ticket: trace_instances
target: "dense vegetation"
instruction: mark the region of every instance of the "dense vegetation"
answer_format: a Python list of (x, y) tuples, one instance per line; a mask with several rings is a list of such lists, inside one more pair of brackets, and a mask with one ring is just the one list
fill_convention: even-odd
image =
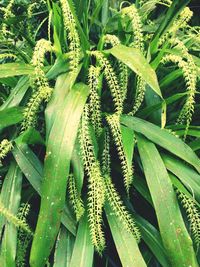
[(186, 0), (141, 0), (131, 1), (93, 0), (49, 0), (45, 1), (11, 0), (0, 2), (0, 175), (0, 267), (21, 267), (25, 266), (38, 267), (50, 266), (57, 267), (90, 267), (94, 266), (117, 267), (171, 267), (198, 267), (200, 260), (200, 160), (198, 156), (200, 148), (200, 108), (198, 91), (200, 71), (200, 34), (199, 17), (194, 15), (191, 7), (193, 2)]

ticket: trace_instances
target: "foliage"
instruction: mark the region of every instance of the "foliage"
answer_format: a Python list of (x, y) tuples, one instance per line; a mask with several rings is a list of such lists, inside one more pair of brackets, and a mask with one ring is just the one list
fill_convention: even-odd
[(200, 241), (200, 160), (199, 108), (200, 42), (200, 26), (195, 24), (196, 17), (190, 8), (190, 0), (149, 0), (123, 1), (101, 0), (84, 1), (76, 0), (49, 0), (45, 1), (23, 0), (7, 0), (0, 3), (0, 175), (1, 179), (0, 196), (0, 266), (11, 267), (21, 267), (26, 266), (37, 267), (50, 266), (55, 267), (130, 266), (197, 267), (200, 263), (199, 245)]

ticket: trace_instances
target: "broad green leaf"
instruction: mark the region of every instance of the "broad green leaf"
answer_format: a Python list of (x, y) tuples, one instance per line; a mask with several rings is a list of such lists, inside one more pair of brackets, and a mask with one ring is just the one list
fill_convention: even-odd
[[(3, 64), (0, 64), (1, 65), (0, 70), (0, 78), (12, 77), (15, 76), (28, 75), (32, 75), (34, 72), (34, 66), (33, 66), (29, 64), (21, 63), (7, 63)], [(51, 79), (66, 71), (66, 61), (61, 58), (58, 60), (57, 60), (53, 66), (45, 66), (44, 68), (45, 72), (48, 71), (50, 72), (48, 73), (47, 74), (47, 78)]]
[(49, 135), (44, 167), (44, 178), (42, 188), (40, 211), (35, 234), (33, 241), (31, 252), (30, 261), (32, 267), (44, 266), (49, 256), (57, 235), (59, 229), (61, 218), (62, 210), (64, 206), (67, 182), (67, 178), (69, 174), (71, 158), (77, 134), (80, 119), (89, 91), (87, 86), (81, 83), (75, 85), (67, 96), (63, 100), (62, 108), (58, 109), (54, 122)]
[(74, 245), (74, 236), (68, 231), (63, 227), (61, 225), (61, 227), (60, 231), (58, 235), (56, 247), (54, 255), (54, 263), (53, 267), (69, 267), (70, 262)]
[(91, 242), (90, 236), (89, 227), (86, 214), (85, 214), (80, 221), (77, 233), (73, 251), (71, 261), (69, 266), (72, 267), (78, 267), (76, 266), (83, 267), (92, 267), (93, 265), (93, 260), (94, 248)]
[[(190, 129), (187, 131), (187, 136), (200, 137), (200, 133), (199, 129), (192, 129), (188, 128)], [(184, 136), (185, 132), (184, 130), (177, 130), (176, 133), (178, 136)]]
[(144, 120), (135, 117), (127, 116), (122, 116), (121, 123), (129, 128), (133, 129), (135, 132), (139, 132), (145, 136), (150, 140), (155, 143), (169, 151), (173, 154), (179, 157), (192, 165), (199, 173), (200, 171), (200, 160), (197, 156), (188, 145), (183, 142), (183, 141), (176, 137), (168, 131), (157, 126)]
[(189, 166), (180, 161), (173, 157), (165, 154), (161, 154), (162, 158), (167, 169), (178, 177), (186, 187), (198, 200), (200, 203), (200, 175), (193, 169)]
[(24, 96), (28, 89), (30, 85), (29, 82), (29, 78), (25, 76), (21, 78), (20, 78), (17, 84), (12, 90), (6, 101), (0, 106), (0, 110), (2, 110), (8, 108), (14, 107), (19, 105)]
[(48, 80), (52, 80), (56, 78), (60, 75), (61, 75), (67, 71), (69, 70), (69, 63), (67, 59), (68, 59), (69, 55), (70, 54), (65, 54), (61, 56), (56, 59), (54, 65), (45, 67), (47, 70), (46, 76)]
[(77, 188), (79, 194), (81, 194), (82, 186), (83, 186), (84, 176), (84, 169), (82, 159), (80, 153), (80, 145), (77, 139), (74, 148), (74, 150), (72, 156), (71, 162), (72, 166), (73, 174), (76, 180), (76, 184)]
[(140, 135), (137, 135), (138, 147), (147, 182), (151, 195), (155, 209), (156, 213), (161, 236), (168, 257), (170, 262), (173, 267), (181, 266), (185, 267), (192, 266), (198, 266), (194, 250), (193, 251), (192, 241), (187, 231), (183, 221), (177, 200), (171, 181), (164, 164), (158, 151), (153, 143)]
[(130, 129), (128, 129), (122, 125), (121, 126), (122, 140), (124, 149), (128, 164), (129, 168), (132, 169), (133, 164), (132, 164), (134, 149), (135, 142), (135, 138), (134, 131)]
[(43, 167), (40, 161), (30, 148), (26, 144), (22, 143), (21, 144), (17, 143), (12, 151), (12, 152), (15, 159), (22, 172), (23, 172), (27, 179), (35, 190), (39, 193), (39, 196), (41, 193), (41, 185), (43, 174)]
[(1, 64), (0, 69), (0, 78), (10, 77), (22, 75), (28, 75), (33, 73), (34, 69), (34, 67), (28, 64), (20, 63), (4, 63), (6, 64)]
[(167, 88), (170, 84), (171, 83), (173, 82), (182, 75), (182, 71), (183, 70), (179, 69), (177, 70), (176, 70), (172, 72), (171, 72), (163, 78), (160, 82), (160, 87), (163, 88)]
[(28, 129), (18, 136), (15, 140), (15, 142), (20, 144), (21, 143), (25, 143), (30, 145), (31, 144), (40, 144), (45, 145), (45, 143), (41, 135), (38, 131), (33, 128), (30, 128)]
[(0, 129), (2, 129), (9, 126), (16, 124), (22, 121), (23, 119), (23, 109), (20, 107), (11, 107), (13, 108), (8, 108), (4, 110), (0, 111)]
[(162, 106), (164, 101), (165, 101), (167, 105), (169, 105), (175, 102), (188, 94), (187, 92), (183, 92), (185, 93), (181, 93), (175, 94), (171, 96), (163, 101), (160, 101), (159, 103), (149, 106), (148, 106), (145, 108), (137, 112), (137, 115), (143, 119), (145, 119), (151, 116), (152, 112), (157, 111), (155, 110), (161, 109)]
[(160, 234), (156, 228), (146, 220), (140, 216), (138, 215), (134, 215), (134, 217), (139, 227), (141, 232), (142, 238), (149, 248), (153, 253), (155, 257), (156, 257), (163, 267), (171, 267), (171, 266), (167, 257), (165, 250), (163, 246), (162, 241)]
[(49, 135), (52, 126), (55, 120), (56, 115), (56, 111), (60, 108), (61, 108), (63, 99), (65, 98), (74, 84), (78, 74), (78, 72), (68, 72), (68, 73), (60, 75), (57, 79), (56, 82), (52, 97), (45, 110), (45, 118), (46, 128), (46, 132), (47, 140)]
[(153, 206), (152, 201), (152, 199), (147, 185), (146, 180), (141, 177), (137, 175), (134, 175), (134, 180), (133, 184), (136, 189), (143, 197), (145, 199)]
[(6, 78), (0, 78), (0, 83), (4, 84), (11, 87), (15, 87), (15, 86), (17, 82), (17, 78), (13, 77), (10, 77)]
[(162, 99), (155, 93), (149, 85), (146, 85), (145, 98), (145, 102), (147, 107), (148, 107), (162, 103), (161, 104), (161, 107), (158, 109), (157, 109), (151, 113), (151, 116), (149, 118), (151, 122), (157, 125), (161, 125), (162, 117), (162, 105), (166, 104), (164, 100), (161, 102)]
[(139, 50), (134, 48), (127, 47), (123, 45), (118, 45), (107, 51), (112, 54), (112, 55), (125, 64), (137, 74), (141, 76), (152, 89), (162, 98), (162, 96), (155, 71), (153, 70), (145, 58)]
[(194, 195), (194, 193), (193, 191), (190, 193), (183, 184), (174, 174), (170, 173), (169, 174), (170, 178), (172, 182), (172, 183), (176, 189), (177, 189), (182, 193), (183, 193), (188, 197), (192, 199), (199, 208), (200, 208), (200, 206), (199, 201), (198, 203)]
[[(3, 204), (12, 214), (17, 215), (19, 206), (20, 205), (21, 195), (22, 178), (22, 174), (19, 168), (15, 162), (11, 162), (11, 164), (7, 175), (4, 181), (0, 196), (0, 199)], [(0, 266), (15, 267), (15, 263), (17, 246), (17, 229), (12, 223), (6, 222), (5, 218), (0, 214), (0, 232), (2, 231), (2, 227), (5, 226), (1, 242), (0, 257)]]
[(189, 142), (189, 146), (193, 149), (191, 150), (196, 151), (200, 149), (200, 138), (198, 138), (196, 139), (190, 143)]
[[(36, 190), (39, 195), (41, 195), (41, 188), (43, 176), (43, 167), (40, 161), (37, 157), (27, 145), (22, 143), (23, 144), (17, 144), (13, 150), (13, 157), (14, 155), (16, 161), (22, 172), (23, 172), (27, 179), (35, 190)], [(74, 235), (75, 235), (76, 229), (75, 221), (72, 217), (70, 212), (67, 206), (65, 204), (65, 206), (61, 220), (62, 224)]]
[(105, 205), (105, 210), (108, 221), (112, 234), (117, 251), (123, 267), (130, 267), (134, 266), (143, 267), (147, 267), (138, 247), (138, 245), (133, 235), (127, 232), (123, 225), (119, 219), (115, 214), (110, 206), (108, 202), (106, 202)]

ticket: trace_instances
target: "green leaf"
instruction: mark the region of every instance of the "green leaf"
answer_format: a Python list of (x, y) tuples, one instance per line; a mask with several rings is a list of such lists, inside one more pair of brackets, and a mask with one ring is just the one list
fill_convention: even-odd
[(135, 142), (135, 138), (134, 131), (132, 129), (128, 129), (122, 125), (121, 126), (122, 140), (125, 153), (129, 169), (132, 169), (133, 163), (132, 165), (134, 149)]
[(15, 86), (17, 82), (17, 78), (13, 77), (10, 77), (6, 78), (0, 78), (0, 83), (4, 84), (11, 87), (15, 87)]
[(183, 70), (180, 69), (176, 70), (172, 72), (171, 72), (163, 78), (160, 82), (160, 87), (163, 88), (163, 87), (166, 88), (173, 82), (182, 75), (182, 71)]
[(145, 58), (139, 50), (134, 48), (127, 47), (123, 45), (118, 45), (107, 51), (111, 53), (112, 55), (125, 64), (137, 74), (141, 76), (152, 89), (162, 98), (162, 96), (155, 71), (153, 70)]
[(137, 112), (137, 116), (140, 117), (142, 117), (142, 119), (145, 119), (151, 116), (152, 114), (152, 112), (157, 111), (155, 110), (161, 109), (164, 102), (165, 101), (166, 104), (169, 105), (175, 102), (181, 98), (187, 95), (189, 93), (185, 92), (184, 93), (180, 93), (174, 94), (166, 99), (164, 101), (160, 101), (159, 103), (148, 106), (141, 110)]
[(135, 174), (134, 177), (134, 186), (139, 193), (143, 196), (143, 198), (153, 206), (152, 199), (147, 185), (146, 180), (139, 176)]
[(38, 193), (40, 196), (41, 192), (41, 185), (43, 174), (43, 167), (41, 163), (37, 157), (27, 145), (23, 143), (19, 144), (16, 144), (13, 150), (12, 151), (14, 157), (18, 165), (32, 186)]
[[(12, 162), (9, 169), (8, 173), (4, 181), (3, 186), (1, 191), (0, 200), (3, 204), (12, 214), (17, 215), (20, 204), (21, 196), (22, 178), (22, 174), (19, 168), (16, 163), (17, 162)], [(0, 233), (5, 225), (1, 242), (0, 259), (0, 266), (15, 267), (15, 263), (17, 246), (17, 231), (16, 227), (12, 224), (6, 221), (4, 217), (0, 214)]]
[(61, 75), (57, 78), (53, 94), (49, 103), (48, 104), (47, 108), (45, 110), (45, 118), (46, 128), (46, 132), (47, 140), (52, 126), (55, 120), (56, 116), (56, 111), (60, 108), (61, 108), (63, 100), (68, 94), (70, 90), (74, 84), (76, 79), (79, 72), (79, 70), (76, 72), (69, 72)]
[(32, 144), (40, 144), (45, 145), (45, 143), (41, 135), (38, 131), (33, 128), (30, 128), (28, 129), (18, 136), (15, 140), (15, 142), (19, 144), (21, 143), (25, 143), (30, 145), (30, 144), (34, 145)]
[(142, 134), (150, 140), (155, 143), (169, 151), (173, 154), (179, 157), (192, 165), (199, 173), (200, 171), (200, 160), (188, 145), (183, 142), (183, 141), (176, 137), (168, 131), (157, 126), (144, 120), (135, 117), (127, 116), (122, 116), (121, 123), (129, 128), (133, 129), (136, 132), (138, 132)]
[(138, 215), (134, 215), (134, 217), (139, 227), (141, 232), (142, 238), (149, 248), (153, 253), (155, 257), (156, 257), (163, 267), (171, 267), (171, 266), (168, 260), (165, 250), (163, 246), (162, 241), (160, 234), (156, 228), (146, 220), (140, 216)]
[(54, 255), (54, 263), (53, 267), (69, 267), (70, 262), (74, 245), (74, 236), (68, 231), (63, 227), (61, 225), (61, 227), (60, 231), (58, 235), (56, 247)]
[(13, 108), (8, 108), (4, 110), (0, 111), (0, 129), (2, 129), (9, 126), (16, 124), (22, 121), (23, 119), (23, 109), (20, 107), (11, 107)]
[(195, 200), (194, 192), (192, 192), (190, 193), (182, 183), (176, 176), (171, 173), (169, 173), (170, 178), (172, 182), (172, 183), (174, 186), (176, 188), (182, 193), (186, 195), (187, 197), (192, 199), (199, 208), (200, 208), (200, 206), (199, 202), (197, 202), (196, 198)]
[(28, 64), (20, 63), (4, 63), (6, 64), (1, 64), (0, 71), (0, 78), (10, 77), (22, 75), (28, 75), (33, 73), (34, 69), (34, 67)]
[(77, 139), (74, 148), (74, 150), (72, 156), (71, 162), (72, 166), (73, 174), (75, 178), (76, 182), (77, 189), (79, 194), (81, 195), (82, 188), (84, 179), (84, 169), (82, 159), (80, 153), (80, 145), (78, 141)]
[(110, 206), (108, 202), (105, 203), (105, 207), (106, 214), (108, 221), (112, 234), (118, 254), (120, 258), (122, 265), (122, 266), (126, 267), (131, 266), (146, 267), (145, 261), (144, 260), (140, 252), (136, 241), (133, 235), (127, 232), (123, 225), (119, 219), (115, 214)]
[(173, 157), (165, 154), (161, 154), (162, 158), (167, 169), (178, 177), (186, 187), (193, 195), (194, 193), (195, 198), (200, 202), (200, 175), (193, 169), (189, 166), (180, 161)]
[(24, 96), (28, 89), (30, 85), (29, 82), (29, 78), (25, 76), (21, 78), (20, 78), (17, 84), (12, 90), (10, 94), (4, 103), (0, 106), (0, 110), (2, 110), (8, 108), (14, 107), (19, 105)]
[(57, 78), (57, 76), (58, 76), (64, 73), (69, 70), (69, 62), (67, 61), (68, 55), (69, 54), (65, 54), (61, 56), (56, 59), (54, 64), (50, 69), (49, 68), (51, 66), (45, 67), (48, 68), (49, 70), (48, 71), (46, 74), (47, 79), (50, 80)]
[[(198, 128), (196, 129), (192, 129), (189, 128), (188, 132), (187, 130), (187, 136), (200, 137), (200, 132)], [(176, 134), (179, 136), (184, 136), (185, 132), (185, 130), (176, 130)]]
[(70, 164), (72, 154), (77, 134), (80, 119), (89, 91), (87, 86), (81, 83), (75, 85), (65, 99), (63, 99), (62, 108), (58, 109), (54, 122), (49, 135), (45, 160), (44, 171), (44, 178), (42, 188), (40, 211), (35, 234), (33, 241), (31, 252), (30, 261), (32, 267), (44, 266), (49, 256), (58, 232), (60, 224), (62, 211), (65, 201), (67, 178), (69, 174)]
[(69, 266), (72, 267), (92, 267), (93, 265), (93, 260), (94, 248), (91, 242), (90, 237), (89, 225), (88, 224), (86, 213), (85, 214), (83, 217), (80, 221), (77, 234), (73, 251), (71, 261)]
[[(39, 195), (41, 195), (41, 188), (43, 176), (43, 167), (40, 161), (37, 157), (27, 145), (23, 143), (19, 144), (17, 144), (14, 148), (12, 152), (15, 159), (22, 172), (23, 172), (27, 179), (35, 190), (36, 190)], [(75, 235), (76, 229), (75, 221), (72, 217), (67, 206), (65, 206), (61, 220), (62, 224), (74, 235)]]
[(191, 150), (196, 151), (200, 149), (200, 138), (198, 138), (196, 139), (190, 143), (189, 142), (189, 146), (193, 149)]
[(160, 232), (166, 252), (170, 262), (173, 267), (182, 266), (198, 266), (194, 250), (193, 251), (192, 241), (187, 231), (183, 221), (177, 200), (171, 181), (161, 157), (154, 144), (141, 135), (137, 135), (138, 147), (148, 186), (151, 194), (157, 217)]

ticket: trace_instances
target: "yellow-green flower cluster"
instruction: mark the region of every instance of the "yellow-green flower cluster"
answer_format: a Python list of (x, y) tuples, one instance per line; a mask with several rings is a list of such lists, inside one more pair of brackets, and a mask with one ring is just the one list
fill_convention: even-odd
[[(122, 14), (123, 14), (127, 15), (130, 19), (132, 24), (132, 27), (134, 35), (134, 39), (133, 46), (138, 49), (144, 54), (144, 37), (142, 31), (142, 25), (140, 16), (138, 12), (138, 9), (134, 6), (136, 5), (132, 5), (128, 7), (122, 9)], [(135, 99), (133, 109), (130, 113), (130, 115), (134, 115), (137, 111), (141, 105), (143, 101), (145, 93), (146, 85), (145, 81), (140, 77), (137, 77), (137, 85)]]
[[(195, 95), (196, 91), (197, 75), (195, 66), (192, 58), (187, 52), (186, 48), (182, 47), (183, 57), (175, 55), (170, 54), (165, 56), (162, 60), (163, 63), (172, 62), (179, 65), (177, 66), (182, 69), (184, 78), (186, 83), (188, 94), (187, 99), (181, 111), (177, 121), (178, 124), (182, 124), (186, 121), (186, 126), (185, 137), (186, 137), (189, 126), (191, 122), (193, 113), (194, 113)], [(180, 45), (179, 42), (178, 45)]]
[(110, 150), (110, 137), (109, 132), (107, 129), (105, 132), (104, 146), (102, 154), (101, 165), (102, 169), (101, 167), (102, 173), (103, 175), (108, 174), (110, 174), (111, 170), (110, 165), (111, 165)]
[(22, 130), (25, 130), (31, 127), (34, 127), (37, 121), (37, 119), (36, 115), (39, 109), (42, 102), (43, 101), (48, 102), (51, 96), (52, 92), (52, 88), (49, 87), (48, 81), (46, 77), (45, 78), (45, 73), (43, 69), (44, 65), (44, 60), (46, 52), (50, 51), (52, 50), (51, 43), (44, 39), (42, 39), (37, 42), (33, 55), (31, 63), (34, 67), (34, 73), (32, 77), (31, 76), (32, 82), (32, 84), (34, 88), (34, 93), (31, 97), (27, 105), (24, 110), (24, 119), (22, 123)]
[(193, 199), (189, 197), (185, 194), (177, 190), (177, 194), (187, 214), (187, 217), (190, 223), (190, 226), (192, 234), (194, 238), (194, 240), (198, 247), (199, 247), (200, 243), (200, 214), (198, 209), (195, 203), (194, 199)]
[[(118, 62), (119, 66), (119, 85), (121, 89), (122, 93), (122, 98), (124, 99), (126, 98), (128, 83), (128, 69), (126, 65), (120, 61)], [(115, 46), (116, 46), (120, 44), (120, 41), (118, 37), (114, 35), (108, 34), (107, 34), (104, 39), (106, 44), (111, 44), (113, 48)]]
[(131, 20), (132, 28), (134, 35), (134, 40), (133, 45), (134, 47), (139, 49), (140, 51), (144, 52), (144, 39), (142, 31), (142, 25), (140, 16), (138, 12), (138, 10), (134, 4), (128, 7), (123, 8), (121, 11), (123, 15), (127, 15), (130, 19)]
[(71, 175), (70, 173), (68, 182), (69, 186), (69, 195), (70, 201), (76, 216), (76, 219), (78, 222), (84, 213), (84, 206), (81, 198), (77, 190), (75, 178), (72, 173)]
[(159, 41), (159, 42), (160, 47), (166, 40), (170, 40), (170, 38), (171, 36), (175, 36), (177, 31), (183, 29), (188, 26), (188, 22), (189, 22), (193, 15), (193, 12), (188, 8), (190, 7), (185, 7), (178, 17), (173, 23), (171, 27), (169, 28), (168, 32), (161, 37)]
[[(4, 13), (3, 17), (4, 21), (5, 21), (11, 17), (13, 16), (12, 9), (13, 5), (15, 0), (10, 0), (6, 8), (1, 8), (1, 9)], [(2, 27), (1, 32), (2, 30), (2, 34), (5, 38), (10, 32), (7, 29), (7, 25), (4, 23), (2, 23)]]
[(36, 125), (37, 119), (36, 115), (39, 110), (41, 104), (43, 100), (44, 101), (48, 102), (52, 94), (52, 88), (48, 87), (41, 87), (40, 89), (33, 94), (24, 110), (24, 119), (22, 123), (22, 130), (26, 130), (30, 128), (30, 127), (34, 127)]
[(37, 43), (35, 47), (31, 63), (35, 68), (34, 72), (34, 76), (32, 77), (33, 81), (39, 89), (41, 87), (46, 87), (48, 86), (48, 82), (45, 76), (44, 69), (43, 71), (45, 55), (48, 52), (52, 51), (52, 47), (50, 42), (44, 39), (40, 39)]
[[(16, 262), (16, 266), (19, 267), (25, 267), (26, 265), (26, 256), (27, 250), (32, 238), (32, 235), (31, 235), (22, 229), (20, 228), (18, 229), (17, 242), (17, 249)], [(20, 208), (17, 217), (25, 223), (30, 210), (30, 205), (27, 203), (23, 203)]]
[(70, 67), (71, 71), (75, 71), (78, 67), (80, 59), (80, 52), (81, 54), (80, 47), (80, 41), (78, 33), (76, 26), (76, 23), (73, 15), (68, 2), (67, 0), (60, 0), (62, 12), (63, 12), (63, 16), (64, 26), (68, 34), (69, 45), (70, 57)]
[(22, 229), (30, 235), (32, 235), (32, 232), (29, 227), (25, 221), (20, 219), (16, 216), (11, 213), (4, 205), (0, 200), (0, 214), (2, 214), (6, 219), (8, 221), (13, 224), (18, 228), (21, 228)]
[(111, 44), (113, 47), (119, 45), (120, 43), (120, 41), (118, 37), (114, 35), (108, 34), (106, 34), (104, 40), (106, 45), (107, 44)]
[(190, 47), (191, 51), (193, 49), (197, 51), (200, 50), (200, 27), (198, 26), (192, 26), (192, 27), (188, 25), (186, 30), (185, 32), (186, 38), (190, 39), (190, 40), (192, 43)]
[(174, 22), (172, 26), (169, 31), (174, 33), (181, 29), (185, 28), (192, 17), (193, 16), (193, 12), (191, 11), (189, 7), (185, 7), (178, 17)]
[(16, 55), (9, 53), (3, 53), (5, 54), (0, 54), (0, 60), (7, 59), (16, 59), (17, 58)]
[(105, 190), (104, 185), (103, 178), (101, 174), (99, 162), (96, 159), (93, 145), (89, 129), (89, 112), (88, 107), (86, 104), (82, 118), (80, 128), (79, 138), (81, 149), (82, 158), (85, 170), (87, 174), (88, 178), (88, 216), (90, 231), (91, 239), (94, 246), (97, 252), (101, 254), (105, 246), (105, 242), (104, 235), (102, 228), (102, 211), (104, 203), (104, 198)]
[(88, 82), (89, 87), (90, 91), (90, 99), (89, 106), (90, 112), (91, 122), (97, 135), (98, 136), (101, 132), (102, 125), (101, 118), (101, 105), (100, 98), (98, 92), (98, 91), (100, 84), (99, 78), (101, 69), (99, 67), (95, 67), (91, 65), (89, 69)]
[(136, 94), (133, 108), (132, 111), (128, 114), (133, 116), (136, 112), (137, 112), (141, 105), (144, 99), (146, 87), (146, 82), (140, 77), (142, 76), (137, 76), (137, 81)]
[(102, 209), (104, 204), (104, 200), (105, 190), (103, 180), (100, 169), (100, 166), (98, 162), (95, 162), (92, 166), (89, 176), (88, 195), (88, 217), (92, 242), (98, 252), (101, 254), (105, 247), (105, 241), (104, 234), (102, 228)]
[(119, 62), (119, 85), (121, 89), (122, 93), (122, 97), (124, 101), (125, 100), (127, 96), (128, 82), (128, 69), (126, 65), (121, 62)]
[(119, 158), (121, 163), (122, 171), (124, 179), (124, 183), (127, 193), (129, 192), (130, 185), (132, 184), (133, 180), (133, 169), (131, 165), (130, 167), (127, 161), (127, 158), (125, 153), (122, 139), (122, 135), (120, 127), (120, 122), (118, 114), (113, 114), (115, 115), (111, 115), (107, 116), (107, 121), (110, 127), (115, 143), (118, 153)]
[(140, 232), (129, 212), (126, 209), (114, 185), (111, 180), (111, 179), (107, 174), (105, 177), (106, 196), (106, 200), (107, 199), (110, 205), (115, 213), (119, 218), (121, 222), (129, 233), (133, 234), (137, 241), (139, 242), (140, 238)]
[(38, 7), (38, 3), (34, 2), (32, 3), (28, 6), (27, 13), (27, 17), (29, 21), (29, 23), (27, 23), (27, 31), (30, 38), (33, 38), (33, 26), (31, 22), (32, 17), (34, 9)]
[(123, 110), (123, 99), (122, 95), (123, 93), (120, 87), (117, 76), (110, 63), (106, 57), (99, 51), (90, 51), (91, 55), (95, 56), (97, 59), (101, 67), (104, 71), (104, 74), (112, 95), (116, 113), (121, 114)]
[(0, 144), (0, 165), (2, 164), (1, 160), (3, 160), (12, 149), (13, 147), (12, 142), (6, 139), (3, 139)]

